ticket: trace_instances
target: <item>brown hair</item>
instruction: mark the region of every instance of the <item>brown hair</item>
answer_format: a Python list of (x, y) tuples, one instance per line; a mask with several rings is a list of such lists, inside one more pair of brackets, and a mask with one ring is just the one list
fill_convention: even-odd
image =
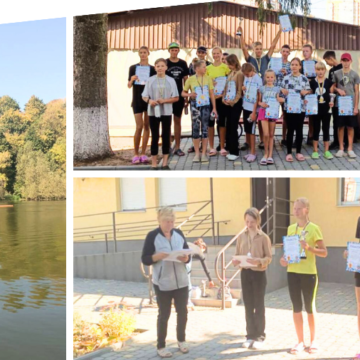
[(293, 61), (297, 61), (301, 67), (301, 60), (297, 57), (296, 57), (292, 59), (290, 63), (290, 65)]
[(235, 66), (235, 68), (238, 72), (241, 68), (241, 65), (240, 65), (238, 57), (234, 54), (233, 54), (226, 56), (226, 60), (229, 65)]
[(262, 42), (257, 41), (253, 43), (252, 47), (255, 48), (257, 46), (263, 46)]
[(150, 54), (149, 48), (146, 46), (141, 46), (139, 49), (139, 53), (140, 51), (141, 50), (145, 50)]
[(313, 51), (313, 49), (312, 45), (308, 44), (305, 44), (304, 46), (303, 44), (303, 48), (307, 47), (310, 48), (311, 51)]
[(291, 50), (290, 46), (286, 44), (282, 46), (282, 49), (286, 48), (287, 49)]
[(202, 64), (206, 64), (206, 61), (204, 60), (199, 60), (201, 61), (197, 61), (194, 65), (194, 70), (195, 70), (201, 66)]
[(250, 208), (249, 208), (245, 211), (244, 218), (244, 220), (247, 215), (253, 218), (257, 222), (257, 226), (260, 230), (261, 226), (261, 217), (260, 213), (258, 209), (254, 207)]
[(165, 65), (167, 65), (167, 61), (163, 58), (160, 58), (156, 60), (154, 65), (156, 66), (157, 64), (161, 62), (165, 63)]
[(194, 64), (200, 60), (196, 57), (194, 59), (193, 57), (192, 64)]
[(242, 70), (243, 74), (247, 74), (253, 71), (255, 71), (255, 67), (252, 64), (248, 63), (244, 63), (241, 67), (241, 72)]

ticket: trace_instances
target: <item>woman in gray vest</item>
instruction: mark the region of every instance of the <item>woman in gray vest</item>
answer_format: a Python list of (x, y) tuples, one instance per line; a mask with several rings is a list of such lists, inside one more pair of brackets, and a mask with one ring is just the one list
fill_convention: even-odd
[(142, 263), (148, 266), (153, 265), (153, 271), (152, 279), (157, 299), (159, 310), (157, 324), (157, 348), (158, 355), (162, 358), (167, 358), (172, 357), (172, 352), (166, 349), (166, 339), (168, 322), (171, 312), (171, 305), (173, 298), (177, 315), (177, 337), (179, 349), (183, 353), (188, 353), (189, 349), (185, 341), (185, 332), (187, 320), (188, 286), (189, 286), (188, 273), (185, 264), (190, 261), (190, 255), (184, 255), (177, 258), (178, 262), (163, 260), (170, 255), (169, 253), (176, 250), (190, 249), (181, 230), (175, 229), (175, 214), (172, 208), (168, 207), (158, 210), (158, 217), (159, 227), (148, 233), (144, 245), (142, 255)]

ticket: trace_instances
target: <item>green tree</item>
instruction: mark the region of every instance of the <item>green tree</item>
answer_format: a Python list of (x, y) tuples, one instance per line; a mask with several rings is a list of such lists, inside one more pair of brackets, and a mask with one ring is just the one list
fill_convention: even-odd
[(29, 116), (32, 122), (38, 119), (39, 119), (41, 115), (45, 112), (46, 108), (46, 106), (42, 100), (33, 95), (25, 105), (25, 114)]
[(0, 117), (8, 110), (12, 109), (13, 110), (20, 110), (20, 107), (18, 103), (13, 99), (9, 96), (8, 97), (7, 95), (0, 98)]

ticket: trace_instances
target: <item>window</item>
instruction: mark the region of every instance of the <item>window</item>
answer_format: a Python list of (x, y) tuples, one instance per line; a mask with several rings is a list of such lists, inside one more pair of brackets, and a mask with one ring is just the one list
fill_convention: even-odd
[(186, 208), (187, 197), (186, 182), (186, 178), (160, 178), (159, 181), (159, 204), (161, 207), (166, 206), (181, 204), (174, 209), (181, 211), (186, 211), (187, 207)]
[(345, 206), (360, 206), (360, 178), (350, 177), (352, 178), (344, 178), (340, 180), (340, 205)]
[(120, 181), (120, 197), (121, 195), (120, 203), (122, 211), (145, 211), (146, 206), (145, 191), (145, 183), (143, 178), (122, 178)]

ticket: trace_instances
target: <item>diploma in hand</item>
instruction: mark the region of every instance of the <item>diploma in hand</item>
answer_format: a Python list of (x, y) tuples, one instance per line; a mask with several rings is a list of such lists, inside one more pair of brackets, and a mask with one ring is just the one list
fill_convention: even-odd
[(279, 111), (280, 105), (278, 101), (274, 98), (269, 98), (266, 103), (270, 106), (265, 109), (265, 118), (272, 119), (278, 119), (279, 117)]
[(206, 85), (202, 88), (199, 86), (195, 87), (195, 93), (197, 94), (196, 99), (197, 106), (200, 107), (210, 105), (210, 101), (209, 90), (207, 85)]
[(317, 115), (318, 113), (318, 104), (317, 95), (315, 94), (311, 94), (306, 96), (305, 95), (305, 100), (307, 100), (306, 109), (306, 115)]
[(274, 71), (276, 75), (279, 74), (282, 68), (282, 58), (276, 58), (272, 57), (270, 60), (270, 68)]
[(347, 262), (347, 266), (346, 270), (352, 272), (356, 272), (360, 273), (360, 243), (352, 242), (348, 242), (347, 247), (348, 253)]
[(236, 260), (240, 262), (239, 267), (258, 267), (255, 265), (251, 264), (247, 262), (248, 259), (252, 259), (251, 258), (245, 255), (236, 255), (238, 256), (233, 256), (233, 260)]
[(279, 16), (280, 25), (283, 32), (286, 32), (293, 31), (293, 28), (290, 19), (291, 18), (287, 15), (281, 15), (283, 16)]
[(289, 93), (287, 97), (287, 112), (290, 113), (301, 113), (301, 95), (298, 93)]
[(162, 260), (165, 261), (169, 261), (178, 262), (182, 262), (176, 258), (180, 257), (178, 256), (191, 255), (195, 253), (193, 250), (189, 249), (183, 249), (181, 250), (177, 250), (170, 252), (168, 256)]
[(236, 85), (235, 81), (231, 81), (228, 83), (227, 92), (225, 96), (225, 100), (229, 101), (233, 101), (235, 99), (236, 95)]
[(311, 60), (307, 60), (303, 62), (303, 68), (304, 66), (303, 72), (304, 70), (304, 75), (307, 77), (314, 77), (316, 76), (315, 67), (315, 61)]
[(252, 84), (251, 81), (246, 87), (245, 97), (246, 101), (250, 103), (255, 104), (257, 100), (257, 91), (258, 89), (256, 84)]
[(219, 77), (215, 78), (216, 86), (215, 84), (214, 91), (214, 95), (222, 95), (224, 91), (227, 79), (225, 76), (223, 77)]
[(299, 235), (294, 235), (292, 236), (284, 236), (283, 238), (284, 250), (284, 257), (285, 259), (289, 264), (294, 263), (299, 263), (301, 258), (300, 250), (301, 248), (300, 243), (300, 239)]
[(138, 80), (135, 81), (135, 85), (145, 85), (150, 76), (150, 66), (142, 66), (138, 65), (137, 67), (136, 65), (136, 70), (135, 74), (138, 76)]
[(352, 116), (354, 113), (354, 109), (352, 96), (339, 96), (338, 98), (339, 116)]

